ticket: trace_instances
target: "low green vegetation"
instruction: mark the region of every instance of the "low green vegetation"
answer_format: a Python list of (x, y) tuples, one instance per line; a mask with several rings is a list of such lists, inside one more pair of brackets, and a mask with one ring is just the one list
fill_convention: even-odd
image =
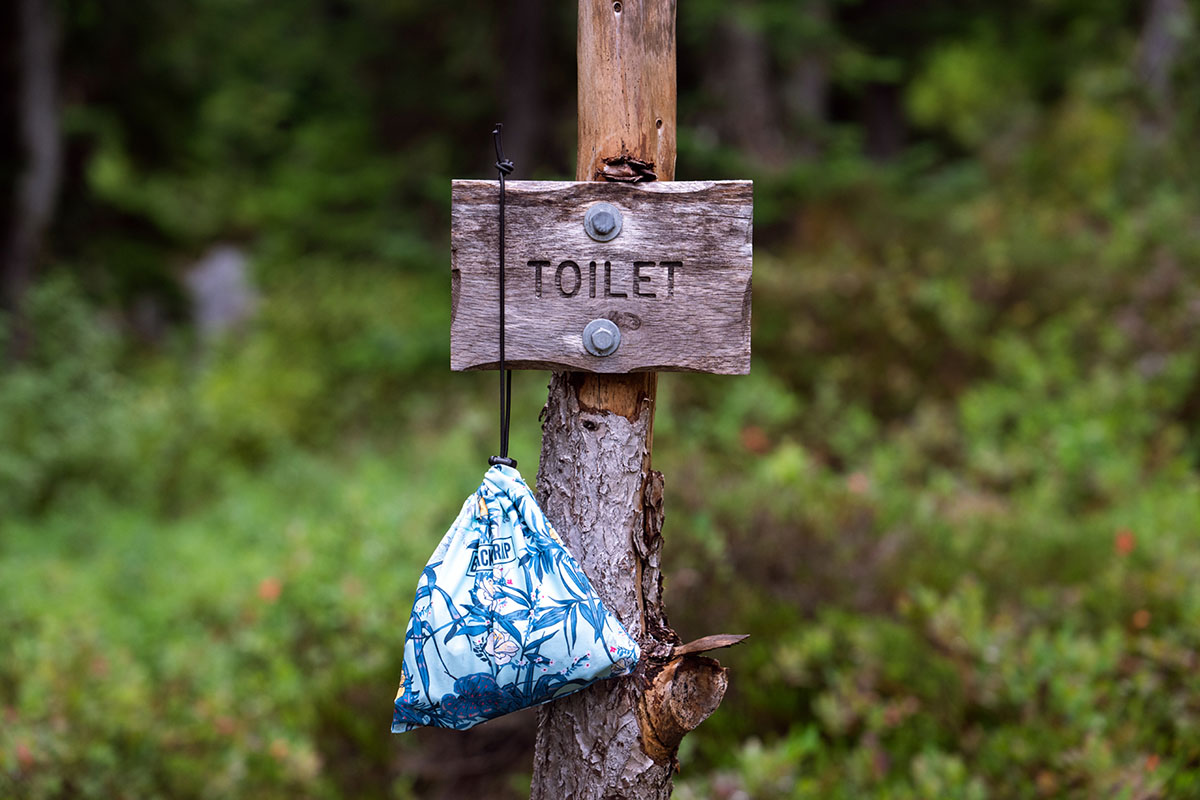
[[(756, 265), (756, 363), (746, 379), (663, 376), (654, 458), (667, 477), (668, 592), (675, 624), (686, 636), (750, 631), (751, 641), (724, 654), (734, 686), (720, 712), (685, 743), (680, 797), (1182, 797), (1198, 790), (1197, 617), (1200, 612), (1200, 481), (1198, 477), (1195, 211), (1177, 196), (1092, 217), (1032, 197), (1008, 205), (971, 186), (950, 198), (909, 196), (904, 204), (855, 197), (892, 188), (850, 185), (804, 207), (827, 230), (823, 246), (761, 252)], [(132, 351), (62, 276), (35, 292), (38, 350), (0, 382), (4, 535), (1, 543), (0, 762), (9, 792), (25, 797), (381, 796), (421, 789), (397, 767), (397, 754), (421, 747), (419, 738), (384, 735), (417, 570), (480, 475), (494, 438), (493, 375), (446, 375), (444, 286), (379, 267), (342, 271), (315, 261), (285, 272), (265, 268), (265, 304), (251, 328), (209, 350), (181, 338), (152, 353)], [(542, 377), (519, 374), (515, 449), (532, 478)]]
[(715, 719), (685, 746), (680, 796), (780, 798), (1188, 797), (1200, 792), (1197, 613), (1200, 609), (1200, 489), (1196, 405), (1200, 390), (1195, 222), (1154, 220), (1179, 199), (1092, 217), (1031, 196), (1008, 206), (991, 194), (959, 200), (932, 218), (893, 209), (868, 216), (884, 240), (864, 239), (866, 219), (823, 209), (840, 233), (821, 252), (756, 261), (758, 331), (756, 370), (739, 387), (719, 380), (675, 379), (668, 384), (669, 411), (657, 432), (659, 466), (669, 475), (669, 550), (674, 621), (689, 632), (750, 631), (751, 641), (721, 657), (733, 670), (733, 690)]

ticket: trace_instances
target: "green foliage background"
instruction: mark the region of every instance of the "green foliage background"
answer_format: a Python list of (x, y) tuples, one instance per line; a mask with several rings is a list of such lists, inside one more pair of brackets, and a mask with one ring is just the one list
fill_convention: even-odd
[[(1143, 6), (1116, 0), (922, 5), (900, 16), (874, 3), (834, 3), (832, 20), (810, 25), (802, 3), (764, 0), (735, 7), (709, 0), (680, 5), (680, 177), (756, 178), (755, 361), (749, 378), (663, 375), (653, 455), (667, 482), (667, 592), (673, 622), (685, 638), (720, 631), (752, 633), (749, 643), (724, 653), (733, 688), (718, 713), (685, 741), (676, 796), (688, 798), (1200, 797), (1200, 206), (1195, 139), (1200, 130), (1200, 63), (1194, 32), (1176, 68), (1169, 107), (1146, 95), (1135, 68)], [(428, 767), (433, 739), (386, 734), (413, 587), (421, 565), (482, 473), (494, 440), (493, 375), (448, 374), (448, 178), (488, 176), (491, 121), (503, 112), (503, 9), (479, 1), (442, 6), (395, 0), (63, 4), (68, 169), (48, 265), (28, 299), (34, 350), (0, 376), (0, 797), (411, 797), (454, 791)], [(821, 155), (768, 164), (711, 131), (717, 109), (702, 68), (729, 13), (763, 35), (774, 74), (814, 51), (828, 58), (831, 113), (813, 130)], [(237, 241), (251, 253), (263, 303), (249, 328), (208, 346), (190, 331), (179, 271), (214, 241)], [(573, 146), (573, 7), (547, 11), (549, 135), (532, 173), (567, 178)], [(866, 157), (856, 102), (875, 84), (896, 88), (911, 128), (904, 150), (884, 163)], [(545, 375), (518, 373), (513, 450), (533, 479)], [(481, 796), (520, 794), (526, 762), (500, 765)], [(147, 336), (132, 311), (149, 298), (167, 319), (166, 331)]]

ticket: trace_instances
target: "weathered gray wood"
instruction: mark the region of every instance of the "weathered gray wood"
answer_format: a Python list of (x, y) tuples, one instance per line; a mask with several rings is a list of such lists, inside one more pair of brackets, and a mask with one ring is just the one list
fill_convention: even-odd
[[(565, 369), (594, 372), (683, 371), (744, 375), (749, 371), (751, 346), (752, 181), (618, 183), (510, 181), (506, 183), (506, 360), (512, 368)], [(497, 183), (493, 181), (454, 181), (452, 185), (452, 288), (451, 369), (496, 368), (498, 357)], [(622, 211), (622, 232), (610, 242), (595, 242), (583, 229), (586, 209), (604, 200)], [(601, 317), (613, 321), (621, 331), (621, 347), (610, 356), (589, 355), (581, 337), (587, 322)]]

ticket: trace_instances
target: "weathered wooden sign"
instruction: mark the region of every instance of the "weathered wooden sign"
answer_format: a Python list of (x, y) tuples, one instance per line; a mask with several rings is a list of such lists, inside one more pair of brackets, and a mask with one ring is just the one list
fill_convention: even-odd
[[(617, 373), (669, 371), (748, 374), (751, 350), (752, 181), (730, 181), (622, 183), (508, 181), (506, 199), (506, 360), (509, 367)], [(457, 180), (452, 183), (452, 287), (451, 368), (457, 371), (498, 367), (498, 187), (495, 181)]]

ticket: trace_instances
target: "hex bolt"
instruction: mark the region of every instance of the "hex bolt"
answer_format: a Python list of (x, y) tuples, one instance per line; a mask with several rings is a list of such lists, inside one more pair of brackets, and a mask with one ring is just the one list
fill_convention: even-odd
[(619, 348), (621, 337), (619, 328), (612, 322), (606, 319), (597, 319), (588, 323), (583, 332), (582, 338), (585, 348), (590, 354), (600, 357), (611, 355)]
[(603, 209), (596, 212), (592, 217), (592, 226), (596, 233), (602, 236), (608, 235), (615, 227), (616, 222), (611, 212), (606, 209)]
[(620, 210), (615, 206), (606, 202), (600, 202), (589, 207), (585, 213), (584, 224), (585, 230), (590, 237), (597, 241), (609, 241), (616, 237), (621, 231), (623, 219)]

